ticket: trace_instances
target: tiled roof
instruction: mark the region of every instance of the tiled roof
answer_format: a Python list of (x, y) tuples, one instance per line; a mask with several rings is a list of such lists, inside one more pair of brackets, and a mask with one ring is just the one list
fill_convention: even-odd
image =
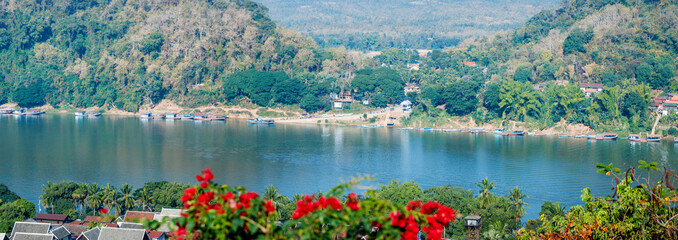
[(81, 234), (82, 235), (77, 238), (80, 240), (99, 240), (100, 230), (97, 226), (96, 228), (91, 229)]
[(603, 88), (604, 86), (603, 84), (595, 83), (579, 83), (580, 87), (589, 88)]
[(53, 236), (54, 235), (48, 234), (26, 233), (18, 232), (20, 233), (16, 233), (12, 239), (13, 240), (52, 240)]
[(84, 232), (88, 230), (89, 226), (85, 225), (81, 225), (69, 223), (70, 224), (64, 224), (63, 226), (70, 232), (76, 236), (77, 236)]
[(22, 222), (15, 222), (12, 233), (10, 239), (14, 239), (14, 235), (17, 233), (29, 233), (48, 234), (51, 225), (48, 223), (23, 222)]
[(119, 222), (118, 224), (119, 228), (137, 229), (143, 229), (143, 224), (139, 223), (123, 222)]
[(174, 215), (179, 216), (182, 212), (182, 210), (181, 209), (163, 208), (160, 213), (160, 215)]
[(126, 222), (141, 222), (143, 219), (152, 220), (157, 213), (151, 212), (130, 211), (127, 211), (125, 215), (124, 220)]
[(113, 219), (105, 217), (97, 216), (86, 216), (83, 222), (88, 223), (94, 222), (99, 223), (109, 223), (113, 222)]
[(52, 230), (51, 232), (56, 238), (57, 239), (62, 239), (70, 235), (71, 234), (67, 229), (66, 227), (62, 226)]
[(165, 234), (165, 232), (159, 231), (149, 231), (148, 234), (149, 237), (152, 238), (158, 238)]
[(56, 221), (65, 221), (68, 219), (68, 215), (58, 214), (45, 214), (41, 213), (39, 214), (38, 214), (33, 218), (37, 221), (43, 220)]
[(148, 236), (145, 229), (141, 229), (115, 228), (105, 228), (107, 227), (101, 229), (98, 240), (141, 240), (148, 239)]

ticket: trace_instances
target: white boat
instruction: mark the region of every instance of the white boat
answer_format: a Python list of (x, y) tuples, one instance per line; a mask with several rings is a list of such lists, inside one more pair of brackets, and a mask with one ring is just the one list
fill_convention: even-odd
[(88, 111), (87, 116), (92, 117), (97, 117), (101, 116), (101, 113), (97, 112), (89, 112)]
[(85, 111), (76, 111), (74, 115), (77, 117), (83, 117), (87, 116), (87, 112)]

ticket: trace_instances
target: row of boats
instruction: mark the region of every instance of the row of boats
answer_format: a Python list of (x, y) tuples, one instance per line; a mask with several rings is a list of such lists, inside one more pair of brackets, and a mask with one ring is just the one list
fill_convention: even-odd
[[(205, 115), (187, 114), (181, 114), (183, 115), (175, 114), (161, 114), (147, 113), (143, 113), (139, 115), (141, 119), (153, 119), (176, 120), (183, 120), (206, 121), (226, 121), (229, 117), (224, 115), (210, 114)], [(276, 121), (269, 119), (253, 118), (248, 120), (249, 123), (258, 124), (274, 124)]]
[(141, 119), (153, 119), (176, 120), (184, 120), (207, 121), (225, 121), (229, 117), (222, 115), (213, 115), (215, 114), (205, 115), (183, 114), (184, 115), (174, 114), (159, 114), (147, 113), (143, 113), (139, 115)]
[(7, 115), (15, 115), (19, 116), (24, 115), (40, 115), (45, 113), (46, 112), (35, 109), (29, 109), (23, 108), (21, 109), (0, 109), (0, 114)]

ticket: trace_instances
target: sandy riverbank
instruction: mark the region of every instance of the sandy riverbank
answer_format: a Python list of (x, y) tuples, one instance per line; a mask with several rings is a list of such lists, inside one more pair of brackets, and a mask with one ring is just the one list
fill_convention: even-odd
[[(319, 114), (302, 117), (302, 112), (271, 108), (247, 108), (236, 106), (204, 106), (193, 108), (182, 107), (169, 100), (164, 100), (153, 107), (142, 106), (139, 112), (165, 113), (194, 113), (203, 114), (208, 113), (223, 114), (236, 119), (247, 119), (257, 117), (276, 120), (277, 123), (300, 124), (358, 125), (376, 125), (385, 126), (389, 123), (393, 123), (395, 127), (403, 127), (401, 119), (409, 115), (410, 111), (403, 111), (400, 107), (388, 108), (379, 111), (360, 113), (333, 113)], [(571, 124), (561, 123), (551, 128), (541, 130), (528, 128), (525, 123), (521, 122), (510, 121), (504, 124), (509, 129), (520, 129), (541, 134), (554, 135), (564, 134), (569, 135), (582, 135), (595, 131), (585, 126), (580, 124)], [(431, 127), (441, 129), (457, 129), (480, 128), (490, 131), (499, 127), (501, 123), (488, 123), (480, 125), (475, 124), (472, 118), (466, 119), (449, 119), (448, 123), (441, 126), (414, 126), (419, 128)], [(64, 114), (71, 114), (77, 111), (100, 111), (101, 109), (95, 107), (89, 108), (66, 108), (56, 109), (50, 105), (35, 108), (49, 113)], [(136, 116), (140, 114), (117, 109), (108, 109), (102, 114), (106, 115), (129, 116)], [(19, 108), (15, 103), (0, 104), (0, 108)], [(274, 114), (279, 117), (259, 116), (263, 110), (269, 115)], [(367, 120), (374, 118), (374, 123)]]

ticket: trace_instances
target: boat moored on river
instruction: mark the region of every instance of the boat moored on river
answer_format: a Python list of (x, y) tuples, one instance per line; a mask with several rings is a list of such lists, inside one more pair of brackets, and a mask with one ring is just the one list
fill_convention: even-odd
[(498, 128), (494, 129), (493, 133), (496, 135), (505, 135), (505, 133), (506, 129), (504, 128)]
[(248, 122), (254, 124), (274, 124), (275, 122), (274, 120), (270, 119), (252, 118), (253, 119), (248, 119)]
[(152, 113), (142, 113), (140, 116), (141, 119), (152, 119)]
[(27, 111), (25, 108), (21, 108), (23, 109), (14, 110), (12, 114), (15, 115), (25, 115)]
[(183, 119), (177, 114), (169, 113), (171, 114), (166, 114), (165, 117), (166, 120), (178, 120)]
[(85, 111), (77, 111), (73, 114), (77, 117), (85, 117), (87, 116), (87, 112)]
[(212, 120), (217, 121), (226, 121), (224, 120), (228, 119), (228, 117), (223, 115), (213, 115), (211, 118)]
[(192, 118), (196, 121), (209, 121), (213, 120), (211, 118), (204, 115), (196, 115)]
[(601, 133), (603, 134), (597, 133), (589, 133), (587, 136), (588, 139), (593, 140), (617, 140), (618, 136), (618, 134), (616, 133)]
[(508, 135), (523, 136), (525, 135), (525, 131), (522, 129), (515, 129), (517, 130), (512, 130), (512, 131), (508, 133)]

